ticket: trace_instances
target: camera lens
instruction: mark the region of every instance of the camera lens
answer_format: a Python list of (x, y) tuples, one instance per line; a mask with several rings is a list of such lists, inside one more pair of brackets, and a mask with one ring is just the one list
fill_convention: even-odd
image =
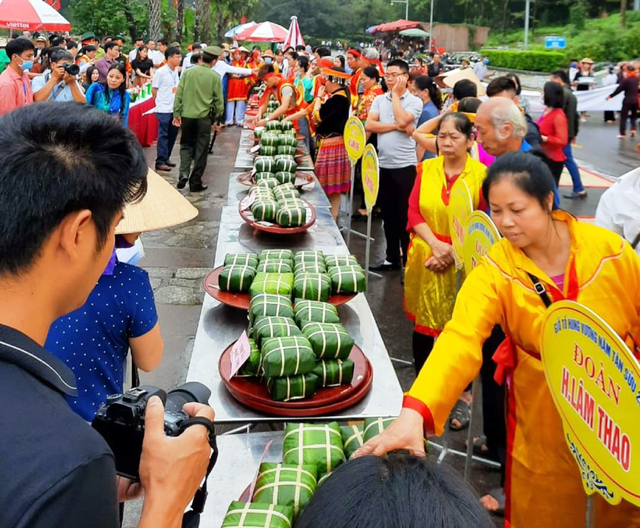
[(208, 404), (208, 401), (211, 394), (210, 390), (203, 384), (196, 382), (188, 382), (169, 392), (167, 396), (165, 410), (174, 412), (182, 410), (185, 403), (196, 402), (204, 404)]
[(80, 70), (79, 66), (75, 65), (77, 64), (70, 63), (69, 64), (65, 64), (64, 68), (66, 72), (70, 75), (75, 76), (79, 74)]

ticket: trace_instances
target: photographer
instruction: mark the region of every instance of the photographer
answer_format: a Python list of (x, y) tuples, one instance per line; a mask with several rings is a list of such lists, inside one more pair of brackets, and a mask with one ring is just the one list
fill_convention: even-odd
[[(114, 227), (121, 221), (124, 204), (137, 200), (146, 190), (147, 167), (144, 153), (133, 134), (107, 115), (83, 105), (62, 103), (22, 107), (0, 118), (0, 143), (13, 147), (0, 150), (0, 272), (0, 398), (9, 403), (0, 415), (0, 480), (0, 524), (5, 528), (29, 527), (34, 528), (74, 527), (115, 528), (119, 526), (118, 501), (146, 495), (139, 527), (180, 528), (183, 513), (205, 475), (211, 451), (206, 426), (194, 425), (175, 438), (164, 436), (164, 408), (159, 398), (151, 398), (146, 408), (146, 426), (140, 466), (140, 485), (116, 477), (114, 458), (104, 439), (69, 408), (64, 396), (76, 394), (76, 380), (72, 371), (42, 347), (52, 321), (82, 306), (114, 251)], [(210, 407), (193, 403), (183, 406), (188, 415), (213, 420), (214, 414)]]
[(42, 75), (33, 79), (32, 83), (32, 87), (34, 95), (34, 102), (54, 101), (59, 102), (66, 102), (73, 101), (85, 104), (86, 100), (75, 75), (79, 72), (79, 67), (75, 65), (73, 57), (69, 51), (59, 47), (51, 49), (49, 53), (50, 63), (50, 69), (45, 70)]

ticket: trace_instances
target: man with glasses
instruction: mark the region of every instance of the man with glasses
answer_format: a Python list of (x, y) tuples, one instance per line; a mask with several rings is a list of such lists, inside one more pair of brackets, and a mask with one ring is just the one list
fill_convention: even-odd
[(378, 154), (380, 170), (380, 187), (377, 204), (381, 207), (386, 241), (386, 259), (370, 269), (380, 271), (398, 270), (407, 257), (409, 241), (409, 235), (406, 229), (408, 218), (408, 201), (415, 181), (417, 159), (415, 142), (412, 135), (423, 108), (422, 101), (408, 91), (409, 68), (407, 63), (399, 58), (389, 62), (385, 76), (386, 83), (389, 89), (387, 93), (376, 97), (373, 102), (365, 124), (365, 131), (378, 134)]

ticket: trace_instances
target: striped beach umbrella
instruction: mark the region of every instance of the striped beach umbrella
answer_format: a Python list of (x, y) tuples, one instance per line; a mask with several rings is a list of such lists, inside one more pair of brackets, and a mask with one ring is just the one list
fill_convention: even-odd
[(225, 33), (224, 37), (233, 39), (234, 38), (239, 34), (247, 29), (256, 25), (254, 21), (246, 23), (242, 24), (241, 24), (233, 28), (226, 33)]
[(236, 40), (241, 41), (268, 42), (283, 42), (287, 36), (287, 30), (283, 27), (277, 24), (269, 22), (263, 22), (251, 27), (236, 35)]
[(44, 29), (48, 31), (69, 31), (72, 25), (53, 7), (42, 0), (0, 0), (0, 27), (18, 30), (27, 30), (32, 31)]
[(302, 36), (299, 26), (297, 16), (292, 16), (289, 29), (284, 44), (284, 50), (291, 46), (295, 48), (299, 45), (306, 46)]

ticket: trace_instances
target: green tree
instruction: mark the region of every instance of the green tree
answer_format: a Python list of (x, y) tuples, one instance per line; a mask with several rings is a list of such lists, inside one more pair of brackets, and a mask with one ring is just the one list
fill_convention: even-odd
[(129, 33), (132, 37), (146, 29), (148, 25), (148, 18), (146, 2), (139, 0), (72, 0), (68, 10), (68, 14), (74, 30), (80, 33), (87, 31), (93, 31), (99, 36), (122, 34)]

